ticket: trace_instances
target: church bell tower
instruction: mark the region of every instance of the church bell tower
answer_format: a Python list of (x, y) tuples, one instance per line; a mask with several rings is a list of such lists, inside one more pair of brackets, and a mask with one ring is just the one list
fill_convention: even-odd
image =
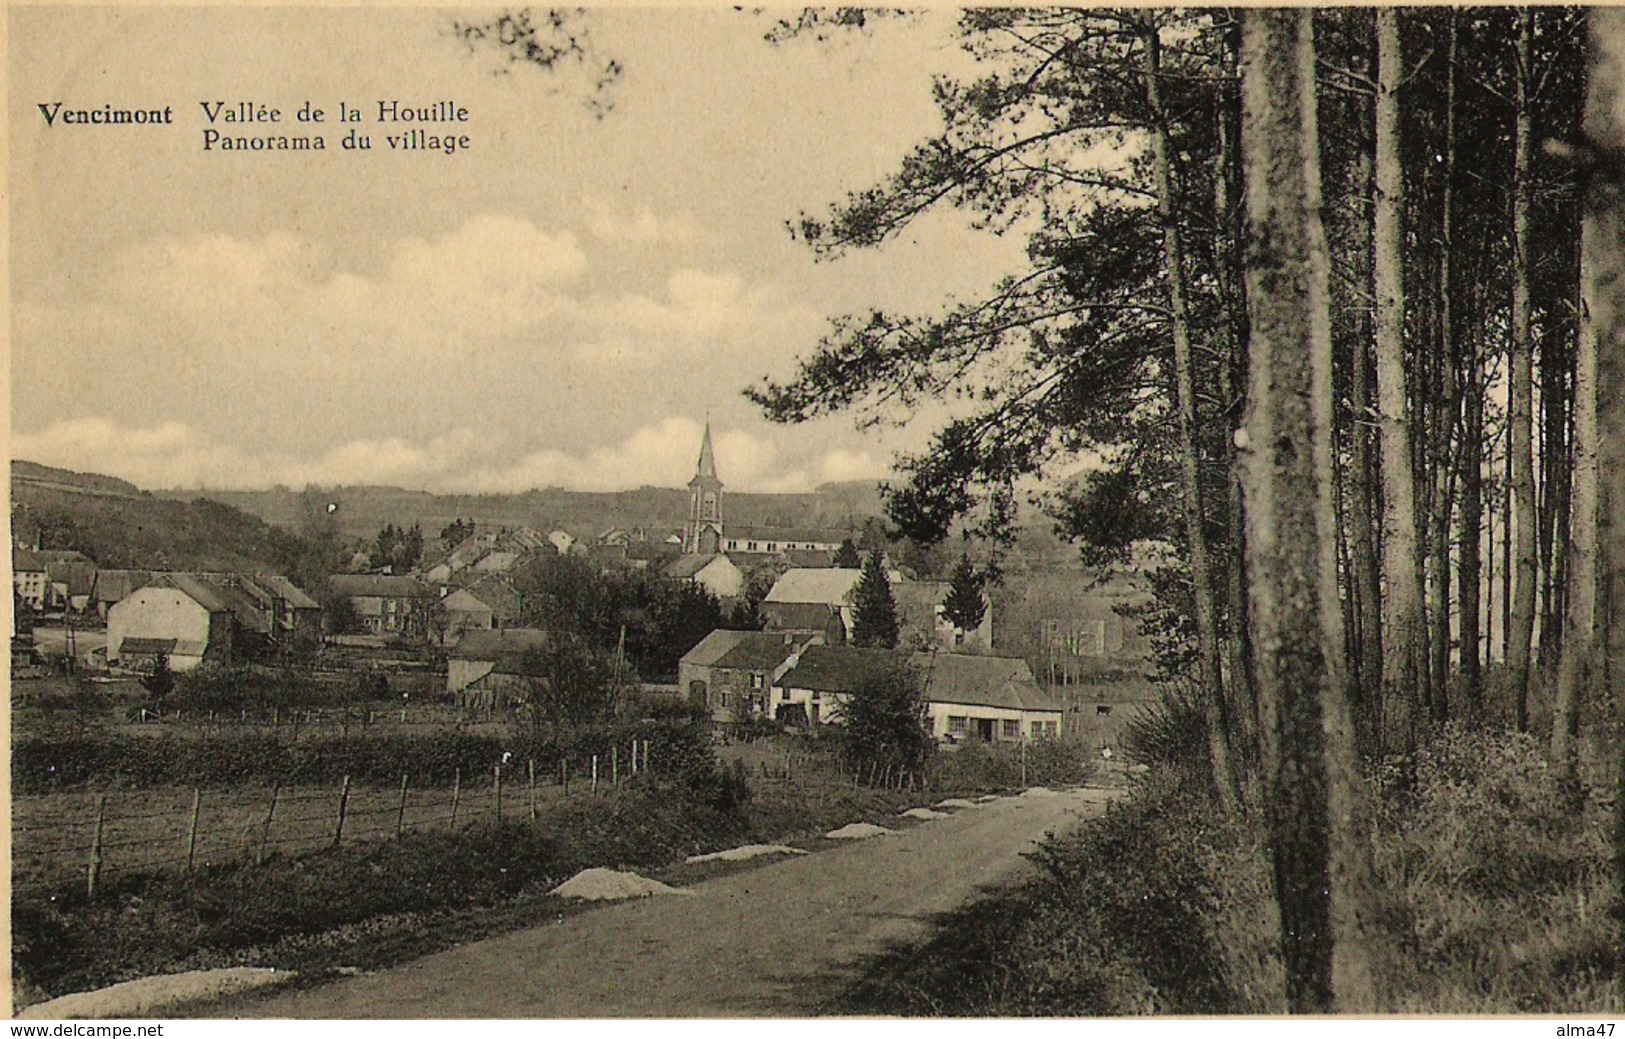
[(688, 485), (690, 492), (690, 509), (683, 536), (683, 552), (690, 555), (709, 555), (720, 551), (723, 524), (721, 502), (722, 483), (717, 475), (708, 419), (704, 430), (696, 472)]

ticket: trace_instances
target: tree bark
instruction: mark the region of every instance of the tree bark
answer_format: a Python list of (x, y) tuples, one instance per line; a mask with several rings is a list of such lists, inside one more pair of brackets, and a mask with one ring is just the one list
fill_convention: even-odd
[(1398, 94), (1402, 71), (1397, 9), (1385, 6), (1376, 12), (1378, 54), (1373, 255), (1375, 302), (1375, 342), (1382, 479), (1387, 514), (1383, 542), (1383, 566), (1387, 595), (1384, 612), (1383, 659), (1384, 712), (1394, 708), (1395, 724), (1387, 727), (1389, 736), (1400, 740), (1407, 753), (1415, 746), (1420, 713), (1423, 585), (1419, 551), (1404, 361), (1404, 301), (1402, 254), (1403, 174), (1400, 157)]
[(1269, 820), (1289, 1008), (1297, 1013), (1370, 1010), (1373, 998), (1360, 914), (1368, 874), (1353, 734), (1345, 680), (1335, 558), (1337, 537), (1332, 501), (1332, 356), (1326, 238), (1322, 227), (1312, 12), (1307, 10), (1251, 9), (1244, 12), (1244, 116), (1242, 142), (1247, 174), (1247, 277), (1250, 321), (1248, 402), (1242, 463), (1247, 499), (1248, 567), (1257, 676), (1266, 725)]
[(1444, 13), (1449, 22), (1449, 40), (1446, 58), (1446, 85), (1444, 143), (1442, 154), (1438, 286), (1438, 374), (1434, 417), (1432, 461), (1434, 474), (1431, 540), (1433, 595), (1432, 632), (1429, 641), (1431, 656), (1430, 699), (1432, 722), (1441, 726), (1449, 717), (1449, 672), (1452, 611), (1450, 549), (1457, 469), (1450, 460), (1459, 408), (1452, 278), (1452, 253), (1454, 246), (1453, 182), (1456, 162), (1455, 117), (1457, 38), (1456, 12), (1451, 8)]
[(1160, 31), (1154, 13), (1143, 21), (1143, 71), (1151, 117), (1151, 143), (1163, 237), (1165, 273), (1171, 313), (1175, 387), (1180, 450), (1180, 476), (1198, 643), (1198, 673), (1207, 713), (1208, 742), (1219, 800), (1227, 812), (1234, 812), (1237, 798), (1230, 740), (1230, 709), (1222, 674), (1211, 560), (1205, 533), (1199, 475), (1198, 427), (1183, 244), (1174, 193), (1168, 125), (1161, 94), (1161, 50)]
[[(1223, 73), (1216, 119), (1218, 144), (1215, 175), (1216, 247), (1215, 264), (1228, 337), (1229, 357), (1220, 362), (1221, 393), (1234, 423), (1239, 421), (1240, 391), (1246, 381), (1248, 325), (1244, 267), (1240, 248), (1243, 187), (1239, 162), (1240, 97), (1237, 83), (1240, 42), (1239, 23), (1226, 31)], [(1225, 443), (1228, 473), (1228, 519), (1232, 543), (1227, 566), (1227, 595), (1230, 614), (1230, 670), (1229, 703), (1237, 713), (1240, 767), (1258, 756), (1260, 715), (1257, 693), (1252, 680), (1254, 669), (1245, 568), (1245, 508), (1233, 428)]]
[(1530, 156), (1532, 133), (1528, 91), (1533, 12), (1526, 8), (1519, 13), (1519, 24), (1513, 198), (1514, 265), (1510, 322), (1509, 448), (1513, 503), (1512, 523), (1514, 584), (1506, 659), (1514, 706), (1514, 723), (1519, 732), (1528, 730), (1528, 701), (1537, 573), (1535, 487), (1532, 446), (1532, 348), (1530, 314)]
[[(1383, 661), (1381, 585), (1375, 515), (1374, 466), (1370, 429), (1373, 410), (1373, 395), (1370, 350), (1371, 321), (1368, 308), (1361, 307), (1355, 323), (1355, 337), (1351, 347), (1351, 382), (1352, 412), (1349, 510), (1354, 593), (1358, 609), (1356, 675), (1351, 698), (1355, 706), (1356, 730), (1362, 752), (1374, 755), (1380, 752), (1382, 725), (1382, 675)], [(1352, 203), (1357, 239), (1364, 243), (1357, 274), (1358, 284), (1369, 284), (1371, 276), (1370, 251), (1371, 225), (1369, 208), (1374, 197), (1371, 159), (1362, 153), (1357, 159)]]
[[(1597, 453), (1600, 496), (1598, 516), (1603, 613), (1609, 618), (1604, 665), (1619, 736), (1625, 737), (1625, 622), (1625, 536), (1625, 409), (1617, 405), (1625, 396), (1625, 191), (1617, 160), (1608, 168), (1595, 171), (1588, 185), (1582, 236), (1587, 253), (1582, 282), (1583, 301), (1597, 349)], [(1608, 156), (1625, 155), (1625, 9), (1598, 7), (1588, 11), (1589, 78), (1584, 129), (1591, 145)], [(1614, 845), (1616, 901), (1625, 901), (1625, 740), (1618, 740)], [(1616, 955), (1625, 961), (1625, 918), (1617, 921)], [(1617, 983), (1625, 990), (1625, 962), (1616, 963)]]
[[(1598, 504), (1597, 441), (1597, 333), (1589, 319), (1583, 319), (1577, 349), (1574, 397), (1572, 533), (1569, 557), (1565, 627), (1558, 666), (1553, 713), (1552, 758), (1560, 789), (1573, 796), (1578, 790), (1578, 725), (1580, 708), (1589, 698), (1596, 638)], [(1589, 254), (1596, 242), (1582, 236), (1582, 271), (1595, 266)]]

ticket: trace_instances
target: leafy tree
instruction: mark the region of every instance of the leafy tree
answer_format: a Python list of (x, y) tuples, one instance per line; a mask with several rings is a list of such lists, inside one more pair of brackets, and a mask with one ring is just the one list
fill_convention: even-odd
[(456, 518), (450, 523), (443, 527), (439, 534), (439, 539), (442, 545), (448, 549), (453, 548), (476, 533), (477, 528), (475, 522), (471, 519)]
[(985, 615), (986, 603), (983, 594), (983, 579), (967, 556), (962, 554), (951, 577), (949, 590), (943, 604), (945, 618), (963, 632), (970, 632), (979, 627)]
[(859, 568), (862, 562), (858, 547), (851, 537), (846, 537), (842, 542), (835, 554), (833, 561), (835, 566), (839, 568), (854, 569)]
[(520, 669), (526, 676), (526, 707), (533, 733), (539, 737), (544, 733), (582, 727), (610, 721), (620, 705), (620, 699), (627, 688), (636, 688), (635, 683), (628, 682), (613, 658), (576, 636), (555, 632), (540, 646), (526, 651), (521, 657)]
[(165, 701), (173, 691), (175, 686), (175, 677), (167, 654), (159, 653), (154, 659), (152, 665), (147, 674), (143, 675), (140, 682), (149, 695), (151, 705), (154, 710), (161, 711)]
[(864, 564), (854, 594), (851, 640), (854, 647), (896, 649), (900, 634), (895, 601), (882, 555), (878, 550), (870, 553)]
[(901, 771), (918, 772), (934, 749), (925, 707), (921, 699), (921, 678), (903, 659), (897, 658), (884, 667), (872, 670), (858, 682), (841, 710), (842, 737), (849, 767), (861, 772), (878, 771), (890, 767), (894, 773)]

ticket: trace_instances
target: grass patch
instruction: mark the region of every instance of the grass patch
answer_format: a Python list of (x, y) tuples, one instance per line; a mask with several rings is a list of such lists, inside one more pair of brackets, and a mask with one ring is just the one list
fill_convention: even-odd
[[(1071, 835), (1051, 839), (1036, 856), (1040, 876), (941, 918), (922, 942), (891, 950), (871, 963), (837, 1009), (844, 1013), (967, 1016), (1191, 1014), (1277, 1014), (1285, 1012), (1269, 852), (1255, 823), (1219, 820), (1201, 772), (1161, 761), (1123, 804)], [(1539, 742), (1525, 735), (1449, 728), (1418, 754), (1411, 781), (1401, 789), (1372, 782), (1374, 893), (1372, 948), (1382, 1014), (1616, 1013), (1621, 1009), (1614, 968), (1615, 911), (1611, 877), (1610, 806), (1591, 799), (1581, 809), (1565, 804), (1555, 789)], [(1143, 751), (1156, 761), (1155, 746), (1180, 746), (1175, 726), (1184, 704), (1163, 704), (1171, 721)]]

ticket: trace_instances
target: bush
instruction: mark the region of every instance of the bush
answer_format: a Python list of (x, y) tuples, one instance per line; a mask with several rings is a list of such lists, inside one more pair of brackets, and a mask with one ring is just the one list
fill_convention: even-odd
[(1167, 781), (1152, 781), (1134, 802), (1115, 808), (1074, 835), (1048, 841), (1034, 857), (1045, 870), (1040, 878), (941, 918), (933, 937), (925, 945), (895, 950), (871, 964), (865, 979), (848, 992), (844, 1012), (965, 1016), (1102, 1016), (1155, 1013), (1210, 1014), (1240, 1010), (1226, 957), (1225, 936), (1216, 926), (1224, 887), (1215, 848), (1232, 845), (1236, 834), (1213, 826), (1208, 809)]
[(1157, 698), (1144, 706), (1126, 724), (1122, 741), (1124, 752), (1129, 761), (1150, 766), (1187, 768), (1195, 765), (1205, 770), (1209, 763), (1206, 714), (1199, 690), (1189, 681), (1163, 685)]

